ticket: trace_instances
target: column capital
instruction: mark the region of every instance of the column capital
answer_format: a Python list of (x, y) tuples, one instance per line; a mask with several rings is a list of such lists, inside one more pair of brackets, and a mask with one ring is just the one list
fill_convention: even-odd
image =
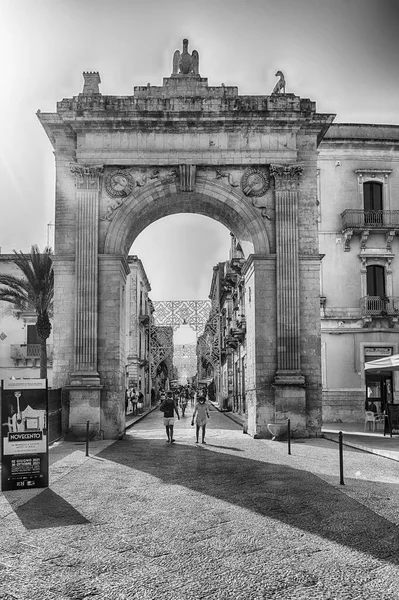
[(298, 165), (280, 165), (270, 164), (270, 175), (274, 177), (276, 189), (285, 189), (294, 187), (298, 185), (299, 179), (303, 172), (303, 167)]
[(98, 190), (100, 186), (100, 179), (102, 175), (103, 171), (103, 165), (83, 165), (76, 163), (70, 162), (70, 169), (71, 173), (75, 176), (75, 183), (77, 189), (88, 190)]

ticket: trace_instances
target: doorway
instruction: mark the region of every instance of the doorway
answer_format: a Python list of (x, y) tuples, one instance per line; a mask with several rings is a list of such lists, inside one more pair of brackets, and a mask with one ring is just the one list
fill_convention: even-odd
[(367, 373), (366, 378), (366, 410), (373, 410), (372, 405), (374, 404), (379, 414), (386, 409), (387, 404), (391, 404), (393, 400), (392, 387), (392, 372), (389, 371), (384, 373)]

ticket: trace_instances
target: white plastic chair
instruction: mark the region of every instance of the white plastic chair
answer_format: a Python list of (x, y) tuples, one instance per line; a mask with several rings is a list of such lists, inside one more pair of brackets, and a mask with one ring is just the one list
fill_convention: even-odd
[(364, 429), (366, 432), (367, 424), (368, 423), (372, 423), (372, 430), (374, 433), (375, 427), (375, 416), (374, 412), (370, 411), (366, 411), (365, 414), (365, 424)]
[(385, 412), (381, 413), (379, 413), (375, 415), (374, 422), (375, 428), (377, 428), (377, 425), (382, 424), (384, 430), (385, 426)]

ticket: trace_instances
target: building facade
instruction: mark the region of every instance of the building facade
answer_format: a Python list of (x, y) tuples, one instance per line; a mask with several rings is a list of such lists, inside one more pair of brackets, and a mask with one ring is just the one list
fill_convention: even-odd
[[(35, 327), (37, 316), (35, 312), (19, 311), (9, 303), (0, 301), (0, 379), (21, 378), (40, 378), (40, 341), (37, 335)], [(14, 254), (0, 254), (0, 274), (22, 277), (22, 273), (13, 261)], [(47, 344), (47, 350), (48, 386), (52, 387), (53, 343), (52, 331)]]
[[(322, 384), (322, 422), (363, 422), (366, 407), (373, 401), (378, 411), (383, 411), (387, 403), (399, 403), (399, 374), (395, 372), (365, 372), (365, 362), (399, 353), (399, 262), (397, 256), (399, 247), (399, 127), (386, 125), (332, 124), (318, 148), (317, 171), (318, 192), (317, 197), (317, 220), (321, 258), (320, 303)], [(251, 290), (245, 283), (246, 261), (239, 244), (233, 235), (229, 260), (214, 267), (210, 296), (220, 309), (220, 405), (245, 415), (246, 380), (245, 375), (247, 343), (245, 309)], [(306, 348), (306, 338), (302, 337), (301, 344)]]
[(325, 136), (318, 151), (318, 222), (321, 260), (321, 334), (322, 354), (323, 422), (336, 421), (352, 422), (364, 419), (365, 404), (367, 399), (373, 400), (378, 410), (383, 410), (386, 402), (399, 402), (399, 379), (396, 373), (365, 374), (364, 363), (399, 351), (399, 261), (397, 256), (399, 249), (399, 126), (384, 125), (332, 124)]
[(152, 385), (150, 365), (150, 326), (152, 318), (152, 305), (149, 295), (151, 287), (141, 260), (136, 255), (128, 255), (128, 263), (130, 271), (127, 277), (126, 284), (126, 313), (127, 327), (125, 327), (126, 335), (126, 388), (133, 388), (138, 392), (142, 392), (144, 397), (144, 406), (151, 406), (151, 391)]

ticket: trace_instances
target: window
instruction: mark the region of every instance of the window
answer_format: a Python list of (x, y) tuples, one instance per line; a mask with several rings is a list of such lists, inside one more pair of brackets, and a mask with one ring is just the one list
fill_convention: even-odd
[(367, 296), (385, 296), (385, 271), (384, 267), (376, 265), (369, 265), (367, 268)]
[(34, 325), (27, 325), (27, 343), (28, 345), (39, 344), (42, 342), (37, 334), (36, 326)]
[(369, 225), (375, 225), (382, 224), (383, 219), (382, 190), (382, 184), (378, 182), (366, 182), (363, 184), (363, 188), (365, 219), (365, 223)]

